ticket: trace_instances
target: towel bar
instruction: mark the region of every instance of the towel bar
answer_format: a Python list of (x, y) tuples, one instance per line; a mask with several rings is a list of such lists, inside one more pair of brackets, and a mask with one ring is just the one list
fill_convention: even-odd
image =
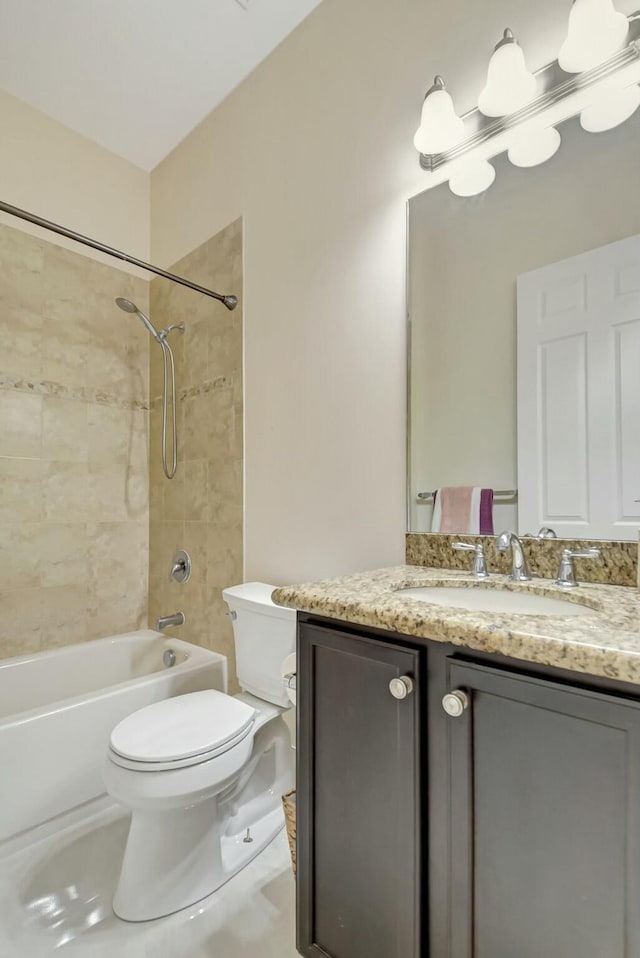
[[(494, 490), (494, 501), (498, 501), (503, 502), (517, 500), (518, 489), (512, 489), (510, 490)], [(419, 492), (416, 499), (420, 502), (432, 503), (434, 500), (435, 492)]]

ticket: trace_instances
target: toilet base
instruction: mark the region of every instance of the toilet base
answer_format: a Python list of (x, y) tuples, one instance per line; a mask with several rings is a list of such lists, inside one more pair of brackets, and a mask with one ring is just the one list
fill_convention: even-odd
[(194, 904), (212, 893), (257, 856), (284, 826), (284, 816), (280, 796), (293, 786), (293, 753), (289, 731), (280, 711), (263, 703), (256, 704), (261, 709), (253, 742), (248, 739), (219, 758), (191, 768), (157, 772), (133, 771), (107, 762), (106, 775), (109, 793), (133, 809), (120, 878), (113, 902), (114, 913), (121, 919), (134, 922), (161, 918)]
[(141, 812), (133, 813), (120, 879), (113, 901), (113, 911), (123, 921), (138, 922), (162, 918), (195, 904), (214, 892), (257, 856), (284, 827), (283, 810), (277, 806), (248, 828), (251, 841), (246, 841), (246, 829), (234, 835), (221, 836), (215, 820), (216, 803), (215, 799), (181, 812), (177, 810), (157, 813)]

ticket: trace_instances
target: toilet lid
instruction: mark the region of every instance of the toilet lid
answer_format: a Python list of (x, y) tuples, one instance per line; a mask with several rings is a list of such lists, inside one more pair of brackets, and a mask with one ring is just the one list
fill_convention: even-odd
[(231, 748), (243, 731), (247, 731), (254, 721), (256, 713), (253, 708), (240, 700), (215, 690), (206, 690), (173, 697), (140, 709), (120, 722), (111, 733), (110, 745), (112, 750), (122, 757), (138, 762), (176, 762), (214, 750), (221, 751), (227, 743)]

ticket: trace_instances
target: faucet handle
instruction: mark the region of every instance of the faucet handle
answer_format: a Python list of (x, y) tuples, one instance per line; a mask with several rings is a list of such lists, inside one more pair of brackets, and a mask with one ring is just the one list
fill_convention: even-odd
[(174, 580), (183, 585), (190, 577), (192, 568), (191, 559), (188, 553), (184, 550), (180, 550), (172, 557), (172, 565), (169, 574), (169, 581)]
[(595, 559), (600, 557), (601, 553), (599, 548), (591, 547), (584, 550), (572, 550), (567, 548), (562, 551), (560, 566), (557, 579), (555, 580), (555, 584), (563, 588), (568, 589), (577, 587), (579, 583), (575, 580), (575, 573), (573, 560), (576, 558), (590, 558)]
[(565, 549), (562, 550), (562, 556), (566, 555), (567, 559), (600, 559), (600, 549), (596, 549), (595, 547), (581, 550)]
[(568, 549), (563, 550), (563, 555), (567, 555), (568, 558), (599, 558), (601, 554), (601, 550), (595, 547), (591, 547), (581, 551), (579, 550), (575, 551)]
[(453, 549), (460, 551), (467, 551), (474, 552), (474, 560), (471, 575), (477, 579), (484, 579), (490, 577), (487, 570), (483, 543), (479, 542), (475, 544), (460, 542), (455, 542), (452, 546)]

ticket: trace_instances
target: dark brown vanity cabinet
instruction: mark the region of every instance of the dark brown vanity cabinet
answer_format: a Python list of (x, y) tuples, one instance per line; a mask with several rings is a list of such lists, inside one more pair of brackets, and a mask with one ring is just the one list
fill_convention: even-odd
[(420, 781), (423, 758), (421, 747), (421, 651), (335, 629), (302, 622), (299, 627), (297, 675), (298, 695), (306, 704), (298, 710), (297, 855), (297, 943), (301, 955), (335, 958), (418, 958), (426, 953), (422, 947), (421, 866), (423, 859), (421, 846)]
[(440, 808), (440, 823), (448, 837), (447, 884), (449, 901), (440, 903), (448, 912), (448, 929), (433, 938), (433, 955), (451, 958), (637, 958), (640, 954), (640, 704), (621, 696), (448, 657), (446, 665), (447, 688), (462, 693), (463, 711), (447, 720), (449, 768), (447, 786), (433, 782), (431, 801)]
[[(351, 958), (640, 958), (640, 696), (630, 687), (576, 675), (470, 653), (452, 647), (300, 616), (298, 675), (298, 949), (302, 955)], [(395, 699), (389, 683), (407, 677), (406, 696)]]

